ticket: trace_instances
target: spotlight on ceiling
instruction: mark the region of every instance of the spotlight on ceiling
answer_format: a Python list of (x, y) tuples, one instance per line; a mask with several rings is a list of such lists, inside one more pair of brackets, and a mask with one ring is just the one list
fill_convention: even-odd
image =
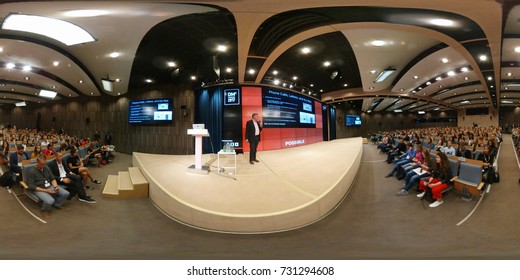
[(16, 107), (22, 107), (26, 106), (26, 105), (25, 101), (21, 101), (23, 102), (17, 102), (15, 103)]
[(392, 68), (388, 68), (381, 71), (381, 72), (374, 81), (374, 83), (382, 82), (383, 81), (396, 71), (396, 69)]

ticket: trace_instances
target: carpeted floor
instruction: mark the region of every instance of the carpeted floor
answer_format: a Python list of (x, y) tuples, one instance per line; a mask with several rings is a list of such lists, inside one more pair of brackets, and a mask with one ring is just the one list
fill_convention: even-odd
[[(0, 258), (5, 259), (296, 259), (520, 259), (520, 226), (515, 222), (520, 213), (517, 198), (520, 194), (518, 182), (519, 172), (509, 135), (505, 135), (499, 160), (501, 182), (493, 185), (474, 214), (462, 225), (456, 226), (475, 207), (476, 201), (465, 202), (455, 193), (448, 194), (443, 205), (434, 209), (422, 204), (413, 194), (403, 197), (394, 196), (402, 182), (392, 178), (384, 178), (392, 166), (382, 162), (386, 155), (378, 155), (374, 144), (363, 145), (364, 151), (359, 173), (349, 194), (335, 211), (321, 221), (301, 229), (282, 233), (259, 235), (235, 235), (206, 232), (190, 228), (169, 219), (159, 212), (148, 199), (118, 200), (100, 198), (101, 187), (89, 191), (99, 202), (92, 205), (73, 200), (65, 210), (54, 210), (47, 224), (43, 224), (25, 212), (12, 194), (5, 189), (0, 189), (0, 209), (4, 212), (0, 217), (3, 231), (0, 243)], [(131, 155), (117, 154), (114, 163), (100, 168), (92, 168), (95, 177), (105, 181), (108, 175), (127, 168), (131, 161)], [(19, 198), (30, 210), (38, 212), (38, 206), (24, 197)]]

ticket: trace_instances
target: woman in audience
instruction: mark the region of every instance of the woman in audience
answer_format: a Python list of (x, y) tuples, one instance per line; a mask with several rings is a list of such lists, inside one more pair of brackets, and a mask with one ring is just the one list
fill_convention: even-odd
[(403, 196), (409, 194), (409, 190), (416, 185), (423, 178), (429, 177), (436, 164), (435, 157), (432, 157), (429, 150), (425, 149), (423, 152), (423, 162), (419, 165), (421, 169), (419, 172), (414, 171), (413, 169), (407, 172), (405, 184), (402, 186), (400, 191), (395, 194), (397, 196)]
[(30, 159), (34, 159), (37, 158), (41, 153), (42, 155), (42, 150), (40, 145), (36, 145), (34, 148), (34, 150), (30, 157), (32, 158)]
[(487, 142), (487, 146), (491, 155), (495, 158), (498, 151), (497, 147), (494, 140), (493, 139), (489, 139)]
[(494, 169), (492, 166), (494, 162), (494, 156), (490, 151), (489, 147), (485, 146), (483, 152), (479, 155), (480, 156), (476, 159), (484, 162), (483, 169), (483, 181), (490, 184), (493, 183), (494, 178), (495, 174)]
[(1, 151), (3, 156), (4, 156), (6, 159), (9, 153), (10, 147), (9, 141), (5, 139), (4, 138), (2, 145)]
[(70, 155), (67, 161), (68, 167), (69, 165), (70, 170), (76, 174), (81, 175), (83, 179), (83, 183), (86, 188), (88, 188), (87, 184), (89, 178), (91, 182), (92, 182), (96, 184), (101, 184), (100, 180), (94, 179), (93, 179), (88, 168), (83, 166), (83, 160), (80, 158), (75, 149), (71, 149)]
[(51, 143), (50, 143), (46, 145), (48, 146), (47, 147), (45, 151), (44, 152), (44, 153), (47, 157), (55, 155), (56, 152), (55, 151)]
[(442, 191), (447, 188), (449, 180), (452, 178), (451, 170), (449, 161), (446, 155), (442, 152), (438, 152), (436, 158), (436, 165), (434, 169), (431, 173), (431, 177), (426, 180), (421, 180), (419, 184), (419, 189), (424, 191), (416, 196), (422, 198), (425, 194), (427, 188), (430, 188), (432, 193), (432, 197), (437, 200), (429, 205), (431, 208), (437, 207), (443, 203), (442, 195)]

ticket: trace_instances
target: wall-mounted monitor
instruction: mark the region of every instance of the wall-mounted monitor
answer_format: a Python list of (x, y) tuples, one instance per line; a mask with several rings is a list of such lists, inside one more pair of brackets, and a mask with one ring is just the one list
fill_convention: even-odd
[(173, 120), (173, 103), (172, 99), (168, 98), (163, 98), (159, 99), (152, 99), (131, 101), (129, 102), (128, 121), (129, 124), (140, 124), (144, 125), (165, 124), (171, 124)]
[(345, 119), (345, 125), (348, 126), (361, 126), (362, 122), (361, 120), (361, 116), (360, 115), (346, 114)]

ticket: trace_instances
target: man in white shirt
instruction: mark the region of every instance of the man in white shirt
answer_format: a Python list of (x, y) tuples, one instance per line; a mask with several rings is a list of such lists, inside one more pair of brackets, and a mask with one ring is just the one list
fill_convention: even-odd
[(447, 155), (453, 155), (453, 157), (456, 153), (456, 151), (454, 147), (452, 147), (452, 142), (450, 141), (448, 141), (447, 146), (442, 149), (442, 152), (446, 154)]
[(70, 194), (67, 199), (72, 199), (77, 193), (80, 201), (88, 203), (96, 203), (96, 200), (91, 197), (87, 195), (80, 175), (77, 175), (71, 171), (67, 165), (63, 160), (63, 156), (62, 152), (56, 152), (56, 160), (50, 162), (49, 167), (52, 173), (59, 185), (65, 186), (67, 190)]

